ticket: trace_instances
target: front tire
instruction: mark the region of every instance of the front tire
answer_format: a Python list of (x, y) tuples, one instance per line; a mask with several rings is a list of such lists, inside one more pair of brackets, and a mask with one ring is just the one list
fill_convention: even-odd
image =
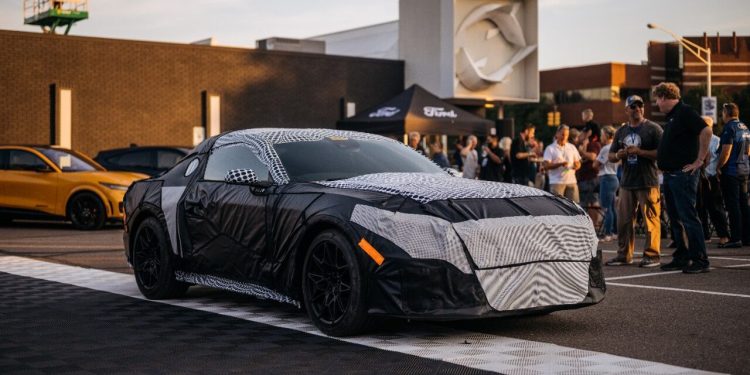
[(96, 230), (100, 229), (104, 226), (106, 219), (106, 211), (103, 203), (99, 197), (92, 193), (86, 192), (75, 195), (68, 204), (68, 208), (67, 213), (75, 228), (81, 230)]
[(182, 296), (190, 285), (176, 280), (174, 273), (174, 260), (168, 238), (161, 224), (156, 218), (151, 217), (146, 219), (137, 227), (133, 241), (133, 266), (136, 282), (140, 291), (147, 299), (163, 299), (176, 298)]
[(365, 298), (366, 284), (366, 278), (352, 246), (348, 240), (339, 232), (332, 230), (326, 230), (316, 237), (311, 244), (306, 255), (303, 267), (303, 297), (306, 310), (309, 316), (318, 329), (329, 336), (350, 336), (361, 332), (366, 329), (369, 322)]

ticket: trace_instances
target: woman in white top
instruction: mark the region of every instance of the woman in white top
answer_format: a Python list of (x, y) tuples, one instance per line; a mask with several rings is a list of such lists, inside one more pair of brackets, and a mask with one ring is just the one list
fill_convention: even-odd
[(609, 242), (617, 237), (614, 233), (616, 216), (615, 204), (614, 206), (616, 192), (619, 187), (619, 181), (617, 177), (617, 166), (619, 162), (615, 163), (609, 162), (608, 156), (616, 129), (611, 126), (604, 126), (601, 131), (601, 138), (603, 146), (594, 163), (594, 167), (599, 169), (598, 173), (600, 184), (600, 194), (599, 192), (600, 205), (604, 213), (604, 219), (602, 227), (603, 242)]

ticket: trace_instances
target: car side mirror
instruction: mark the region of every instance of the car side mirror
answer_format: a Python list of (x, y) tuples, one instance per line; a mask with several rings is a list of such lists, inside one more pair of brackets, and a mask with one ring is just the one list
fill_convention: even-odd
[(251, 169), (232, 169), (227, 172), (223, 180), (228, 183), (247, 185), (253, 185), (259, 182), (256, 173)]
[(455, 177), (461, 177), (461, 172), (453, 168), (448, 167), (444, 167), (443, 170), (444, 170), (452, 176)]

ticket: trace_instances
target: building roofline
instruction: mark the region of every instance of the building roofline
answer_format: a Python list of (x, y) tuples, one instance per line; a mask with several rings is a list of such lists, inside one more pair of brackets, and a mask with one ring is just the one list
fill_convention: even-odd
[(214, 51), (222, 51), (231, 53), (284, 55), (312, 59), (325, 59), (348, 60), (367, 61), (388, 64), (403, 64), (403, 60), (382, 59), (362, 57), (333, 55), (287, 51), (271, 50), (263, 50), (247, 47), (215, 46), (173, 42), (152, 41), (83, 36), (61, 35), (0, 29), (0, 37), (4, 35), (39, 39), (46, 38), (52, 38), (60, 40), (72, 40), (96, 43), (105, 43), (134, 44), (152, 46), (160, 46), (185, 49), (200, 49)]
[(398, 19), (390, 21), (387, 21), (375, 24), (363, 26), (353, 28), (329, 33), (321, 34), (304, 38), (305, 39), (312, 39), (330, 36), (356, 31), (382, 26), (389, 24), (398, 23), (399, 21)]

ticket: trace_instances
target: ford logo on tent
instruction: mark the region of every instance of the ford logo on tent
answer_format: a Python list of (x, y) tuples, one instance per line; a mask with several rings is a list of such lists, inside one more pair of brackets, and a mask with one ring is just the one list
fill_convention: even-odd
[(375, 118), (387, 117), (391, 117), (400, 112), (400, 109), (395, 107), (383, 107), (374, 112), (370, 113), (369, 116), (370, 118), (377, 117)]
[(429, 117), (446, 118), (444, 117), (454, 118), (458, 117), (457, 113), (453, 110), (447, 111), (442, 107), (426, 106), (422, 108), (425, 116)]

